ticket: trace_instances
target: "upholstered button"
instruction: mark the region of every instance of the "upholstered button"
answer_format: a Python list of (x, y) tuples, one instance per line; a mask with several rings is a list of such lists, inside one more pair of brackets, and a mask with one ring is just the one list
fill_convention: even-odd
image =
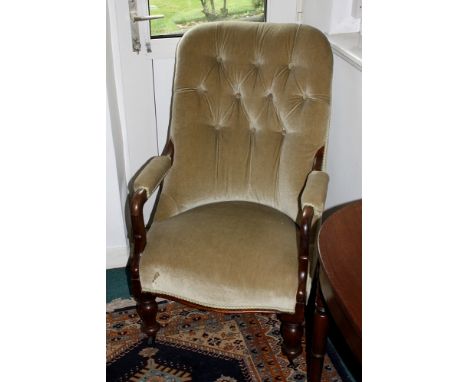
[(235, 98), (240, 99), (241, 98), (241, 94), (238, 92), (239, 93), (235, 93)]
[(302, 97), (304, 101), (308, 99), (306, 98), (308, 98), (306, 94), (303, 94), (303, 97)]
[(216, 59), (217, 62), (220, 63), (223, 61), (221, 57), (219, 56), (217, 56)]
[(281, 133), (283, 136), (286, 135), (286, 129), (283, 128), (281, 132)]
[(288, 67), (290, 70), (293, 69), (294, 65), (293, 63), (289, 63), (288, 66)]

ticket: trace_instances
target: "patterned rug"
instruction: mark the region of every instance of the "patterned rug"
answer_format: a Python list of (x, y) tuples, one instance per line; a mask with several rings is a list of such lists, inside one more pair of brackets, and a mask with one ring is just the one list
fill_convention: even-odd
[[(306, 381), (306, 368), (304, 356), (296, 358), (294, 368), (281, 353), (280, 323), (273, 314), (224, 314), (193, 309), (174, 302), (160, 302), (157, 320), (162, 325), (154, 343), (149, 345), (145, 336), (140, 333), (140, 321), (132, 300), (116, 300), (107, 306), (107, 381), (158, 382), (175, 382), (192, 381), (196, 382), (291, 381)], [(321, 382), (341, 382), (342, 380), (327, 355), (325, 362)]]

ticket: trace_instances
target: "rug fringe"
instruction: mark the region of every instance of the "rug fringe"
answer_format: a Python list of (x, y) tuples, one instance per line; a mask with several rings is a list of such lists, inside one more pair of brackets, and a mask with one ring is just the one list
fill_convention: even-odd
[(106, 312), (111, 312), (117, 309), (126, 308), (126, 307), (135, 306), (136, 304), (135, 300), (133, 298), (125, 299), (121, 298), (117, 298), (106, 304)]

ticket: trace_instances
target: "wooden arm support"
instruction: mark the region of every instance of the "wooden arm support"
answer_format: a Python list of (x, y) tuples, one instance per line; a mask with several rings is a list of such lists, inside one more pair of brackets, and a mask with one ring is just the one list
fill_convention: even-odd
[(144, 205), (147, 200), (147, 194), (145, 190), (139, 189), (132, 196), (130, 204), (130, 210), (134, 245), (130, 264), (131, 268), (132, 279), (135, 278), (139, 279), (139, 258), (146, 245), (146, 230), (144, 221), (143, 208)]
[(307, 278), (309, 270), (309, 246), (312, 228), (312, 222), (314, 214), (314, 209), (310, 206), (305, 206), (302, 211), (302, 214), (299, 226), (299, 233), (298, 270), (299, 285), (296, 297), (296, 304), (306, 305), (307, 287)]
[[(302, 209), (298, 224), (299, 224), (299, 240), (298, 263), (298, 275), (299, 281), (298, 290), (296, 296), (296, 315), (299, 311), (304, 312), (307, 298), (307, 281), (309, 269), (309, 262), (310, 258), (309, 253), (310, 239), (315, 237), (315, 231), (318, 227), (318, 223), (312, 227), (313, 220), (315, 212), (313, 207), (309, 205), (305, 205)], [(322, 146), (315, 155), (312, 167), (312, 171), (317, 171), (321, 170), (323, 165), (324, 147)]]
[(302, 210), (299, 220), (298, 235), (299, 244), (298, 253), (298, 278), (299, 282), (296, 296), (295, 313), (282, 313), (277, 316), (281, 321), (281, 332), (283, 340), (282, 346), (282, 350), (292, 365), (294, 360), (302, 351), (301, 341), (303, 333), (303, 325), (305, 316), (307, 289), (307, 281), (309, 269), (309, 244), (311, 236), (312, 226), (311, 226), (314, 215), (314, 209), (310, 206), (305, 206)]

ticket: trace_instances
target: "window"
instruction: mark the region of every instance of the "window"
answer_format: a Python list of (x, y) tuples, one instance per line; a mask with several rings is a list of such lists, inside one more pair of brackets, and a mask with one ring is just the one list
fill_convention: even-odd
[(211, 21), (227, 20), (260, 21), (265, 21), (266, 9), (266, 0), (149, 0), (149, 11), (150, 15), (161, 14), (164, 18), (150, 21), (152, 39), (153, 38), (176, 37), (181, 35), (190, 28), (198, 24)]

